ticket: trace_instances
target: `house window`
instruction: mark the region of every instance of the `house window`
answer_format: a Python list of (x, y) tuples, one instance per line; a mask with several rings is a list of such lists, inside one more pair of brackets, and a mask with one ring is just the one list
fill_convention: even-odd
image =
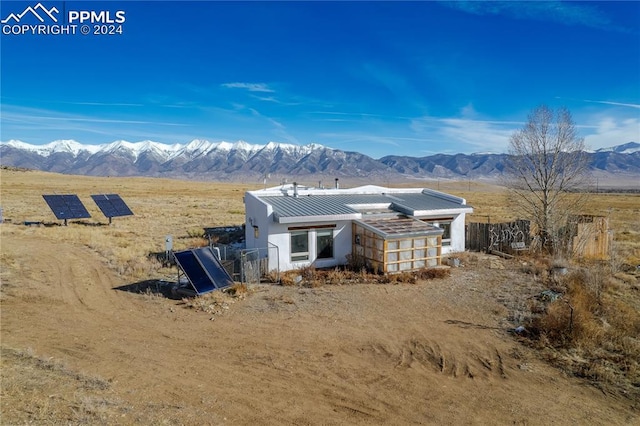
[(291, 261), (301, 261), (309, 259), (309, 250), (308, 231), (297, 231), (295, 232), (291, 232)]
[(442, 246), (451, 246), (451, 225), (454, 218), (445, 218), (441, 219), (428, 219), (422, 220), (432, 225), (436, 226), (444, 230), (442, 237)]
[(449, 221), (445, 222), (439, 222), (437, 226), (444, 230), (442, 237), (442, 246), (449, 246), (451, 243), (451, 223), (452, 222)]
[(254, 238), (257, 239), (259, 238), (259, 227), (255, 225), (253, 226), (254, 232)]
[(334, 257), (333, 250), (333, 230), (327, 231), (317, 231), (316, 236), (316, 241), (317, 259), (326, 259)]

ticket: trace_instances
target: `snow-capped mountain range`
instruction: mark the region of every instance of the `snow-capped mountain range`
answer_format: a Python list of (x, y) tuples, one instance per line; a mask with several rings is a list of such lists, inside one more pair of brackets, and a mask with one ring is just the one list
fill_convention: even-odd
[(5, 141), (4, 145), (19, 149), (36, 153), (42, 156), (48, 156), (54, 153), (70, 153), (76, 156), (85, 151), (91, 154), (102, 153), (114, 153), (118, 152), (130, 154), (136, 160), (143, 153), (151, 152), (167, 160), (180, 156), (195, 157), (206, 155), (214, 151), (227, 152), (238, 150), (254, 153), (264, 149), (269, 150), (279, 149), (290, 152), (302, 152), (307, 153), (323, 146), (315, 144), (311, 144), (302, 146), (272, 142), (265, 145), (253, 145), (240, 140), (234, 143), (224, 142), (212, 142), (196, 139), (187, 144), (165, 144), (148, 140), (137, 142), (132, 142), (120, 140), (107, 144), (97, 145), (86, 145), (73, 140), (58, 140), (42, 145), (34, 145), (16, 140)]
[(634, 142), (630, 142), (625, 144), (607, 148), (601, 148), (592, 152), (598, 153), (613, 152), (621, 154), (630, 154), (635, 153), (640, 151), (640, 144)]
[(381, 165), (371, 158), (359, 153), (335, 150), (317, 144), (299, 145), (271, 142), (265, 145), (255, 145), (242, 141), (232, 142), (212, 142), (204, 140), (194, 140), (186, 144), (164, 144), (152, 141), (130, 142), (122, 140), (102, 145), (85, 145), (73, 140), (59, 140), (43, 145), (34, 145), (15, 140), (0, 143), (0, 164), (4, 165), (74, 174), (132, 176), (157, 176), (218, 179), (223, 180), (261, 176), (272, 174), (286, 176), (305, 175), (336, 172), (338, 176), (365, 176), (376, 171)]
[[(292, 178), (297, 176), (318, 177), (324, 176), (369, 179), (397, 180), (409, 178), (494, 178), (501, 175), (507, 154), (484, 153), (447, 155), (439, 154), (425, 157), (391, 156), (375, 159), (360, 153), (337, 150), (319, 144), (297, 145), (273, 142), (263, 145), (255, 145), (242, 141), (232, 142), (212, 142), (204, 140), (194, 140), (186, 144), (165, 144), (152, 141), (130, 142), (121, 140), (101, 145), (86, 145), (73, 140), (59, 140), (43, 145), (35, 145), (15, 140), (0, 143), (0, 165), (42, 170), (62, 173), (101, 176), (154, 176), (222, 180), (257, 180), (269, 175), (273, 177)], [(600, 172), (640, 178), (640, 143), (630, 142), (625, 144), (589, 152), (592, 170)]]

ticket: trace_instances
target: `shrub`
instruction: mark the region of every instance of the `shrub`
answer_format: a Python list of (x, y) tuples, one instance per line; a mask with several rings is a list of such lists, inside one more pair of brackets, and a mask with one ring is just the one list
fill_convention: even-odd
[(297, 270), (287, 271), (281, 274), (280, 281), (281, 284), (287, 286), (299, 285), (307, 287), (316, 287), (324, 285), (337, 285), (367, 283), (391, 284), (396, 283), (405, 283), (414, 284), (421, 280), (425, 280), (443, 278), (450, 276), (450, 269), (446, 268), (427, 268), (416, 271), (404, 272), (396, 274), (377, 274), (368, 272), (364, 269), (356, 271), (346, 268), (338, 267), (330, 269), (317, 269), (311, 265)]
[(447, 268), (425, 268), (420, 270), (415, 273), (418, 278), (424, 280), (436, 279), (440, 279), (445, 278), (451, 275), (451, 270)]
[(188, 229), (187, 232), (188, 237), (193, 238), (204, 238), (204, 229), (202, 228), (190, 228), (192, 229)]
[(349, 254), (346, 256), (347, 260), (347, 269), (354, 271), (361, 271), (366, 269), (366, 259), (364, 256), (355, 254)]
[(236, 298), (243, 298), (249, 293), (248, 288), (246, 284), (242, 283), (234, 283), (233, 285), (226, 290), (227, 294), (228, 294)]
[(532, 315), (526, 325), (533, 342), (545, 350), (548, 360), (577, 376), (587, 378), (597, 383), (599, 387), (607, 386), (620, 391), (630, 397), (639, 397), (640, 367), (640, 312), (631, 305), (631, 300), (620, 296), (605, 266), (601, 264), (578, 270), (560, 278), (557, 285), (563, 296), (551, 302), (531, 304), (530, 309)]

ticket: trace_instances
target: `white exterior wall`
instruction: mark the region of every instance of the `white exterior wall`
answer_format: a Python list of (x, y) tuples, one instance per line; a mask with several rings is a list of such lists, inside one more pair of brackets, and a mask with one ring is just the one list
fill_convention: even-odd
[(465, 252), (465, 214), (463, 213), (455, 217), (451, 224), (451, 242), (450, 246), (442, 248), (442, 255), (449, 253), (456, 252)]
[[(269, 270), (279, 269), (281, 271), (296, 269), (311, 265), (320, 268), (342, 265), (346, 264), (347, 260), (346, 256), (351, 253), (352, 230), (351, 225), (351, 221), (340, 221), (336, 222), (313, 223), (295, 224), (279, 224), (272, 221), (269, 232), (269, 242), (278, 247), (278, 259), (269, 257)], [(308, 229), (309, 235), (309, 260), (291, 262), (290, 250), (290, 232), (288, 228), (292, 226), (299, 227), (319, 225), (330, 225), (336, 224), (336, 228)], [(316, 259), (317, 255), (316, 248), (316, 232), (332, 230), (334, 239), (333, 243), (334, 257), (330, 259)]]
[[(269, 227), (273, 220), (272, 215), (272, 207), (263, 202), (253, 195), (247, 192), (244, 197), (245, 209), (245, 240), (247, 249), (256, 248), (266, 248), (268, 239)], [(258, 226), (258, 239), (255, 238), (254, 226)]]
[[(444, 255), (451, 253), (465, 251), (465, 239), (466, 235), (465, 230), (465, 213), (461, 213), (453, 215), (453, 219), (451, 222), (450, 233), (451, 237), (450, 240), (450, 245), (442, 246), (441, 254)], [(418, 219), (429, 221), (431, 217), (427, 216), (420, 216)], [(444, 215), (439, 215), (437, 216), (441, 217)]]
[[(320, 268), (346, 264), (347, 260), (346, 256), (351, 253), (352, 230), (351, 221), (341, 221), (285, 224), (280, 224), (274, 221), (272, 207), (262, 201), (248, 191), (245, 195), (245, 240), (247, 249), (256, 248), (263, 249), (268, 248), (269, 264), (268, 269), (284, 271), (292, 269), (296, 269), (313, 264), (315, 266)], [(289, 227), (298, 227), (321, 225), (335, 225), (336, 228), (309, 229), (309, 260), (292, 262), (290, 252), (290, 234)], [(316, 232), (329, 230), (333, 229), (334, 245), (334, 257), (330, 259), (316, 259)], [(258, 226), (258, 238), (255, 238), (254, 226)], [(267, 257), (267, 250), (260, 252), (263, 257)]]

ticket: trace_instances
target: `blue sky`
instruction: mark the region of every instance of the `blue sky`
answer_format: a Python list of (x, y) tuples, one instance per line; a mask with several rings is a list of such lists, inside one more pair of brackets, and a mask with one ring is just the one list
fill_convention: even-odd
[[(523, 126), (529, 112), (539, 104), (568, 107), (587, 145), (594, 149), (640, 140), (640, 2), (418, 2), (256, 2), (172, 1), (134, 2), (40, 1), (49, 10), (55, 6), (66, 19), (69, 11), (126, 12), (121, 34), (99, 35), (76, 35), (4, 34), (15, 30), (4, 28), (0, 37), (1, 67), (1, 141), (16, 139), (40, 145), (58, 139), (73, 139), (86, 144), (100, 144), (122, 139), (130, 141), (152, 140), (164, 143), (187, 143), (194, 139), (265, 144), (271, 141), (298, 144), (317, 143), (338, 149), (361, 152), (376, 158), (389, 154), (423, 156), (440, 153), (506, 152), (509, 135)], [(0, 17), (4, 19), (39, 3), (1, 1)], [(39, 23), (27, 13), (19, 24)]]

